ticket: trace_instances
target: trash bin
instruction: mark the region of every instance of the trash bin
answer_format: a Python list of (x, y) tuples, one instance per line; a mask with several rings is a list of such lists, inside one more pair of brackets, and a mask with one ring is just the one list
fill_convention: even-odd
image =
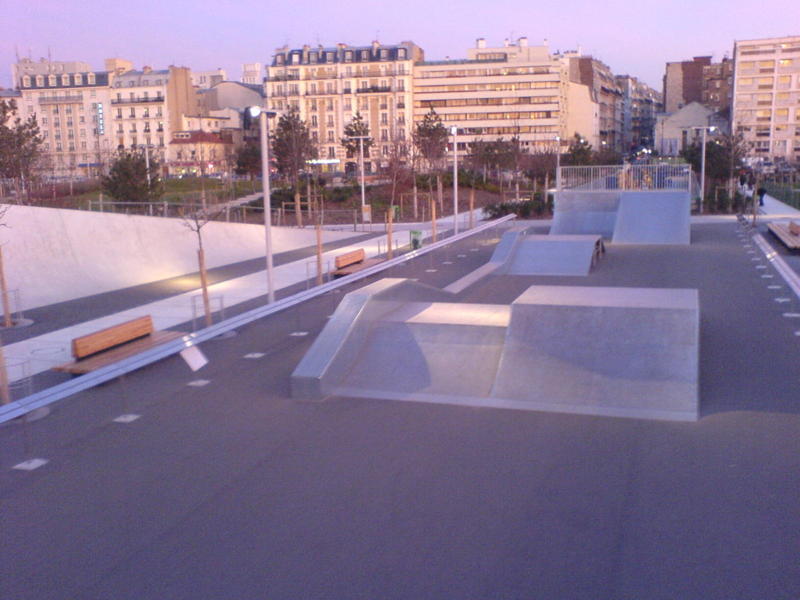
[(421, 248), (422, 244), (422, 231), (418, 230), (410, 230), (410, 237), (411, 245), (414, 250)]

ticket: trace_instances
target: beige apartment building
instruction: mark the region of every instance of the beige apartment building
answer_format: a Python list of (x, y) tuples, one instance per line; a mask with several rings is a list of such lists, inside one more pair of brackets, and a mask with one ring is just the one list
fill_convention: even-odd
[(165, 169), (168, 162), (177, 159), (169, 151), (169, 144), (175, 133), (183, 129), (183, 115), (198, 115), (201, 111), (191, 79), (191, 72), (188, 68), (171, 66), (163, 71), (145, 67), (141, 70), (134, 70), (130, 62), (119, 59), (107, 59), (105, 68), (114, 75), (111, 87), (111, 123), (116, 148), (136, 148), (147, 145)]
[(35, 62), (25, 58), (12, 67), (18, 92), (18, 113), (24, 120), (35, 115), (43, 138), (44, 171), (47, 176), (58, 178), (71, 178), (93, 176), (101, 172), (114, 147), (111, 133), (109, 83), (113, 74), (103, 71), (93, 71), (87, 63), (79, 62), (43, 61)]
[(365, 161), (365, 170), (370, 173), (387, 162), (392, 150), (392, 140), (410, 140), (412, 131), (412, 75), (415, 62), (423, 59), (423, 51), (411, 41), (393, 45), (383, 45), (376, 41), (369, 46), (353, 46), (342, 44), (332, 47), (318, 47), (304, 46), (298, 49), (281, 48), (277, 50), (267, 71), (265, 90), (272, 110), (283, 112), (292, 107), (298, 110), (301, 118), (307, 123), (321, 158), (340, 161), (326, 168), (330, 170), (346, 170), (355, 169), (357, 157), (348, 156), (341, 143), (345, 127), (358, 112), (367, 121), (374, 144), (371, 152)]
[(734, 132), (741, 133), (750, 146), (750, 157), (757, 162), (768, 160), (775, 161), (800, 162), (800, 36), (739, 41), (734, 43), (734, 74), (732, 116), (732, 127)]
[(487, 142), (518, 137), (524, 150), (531, 152), (556, 149), (557, 139), (566, 140), (568, 135), (566, 110), (568, 74), (564, 63), (550, 54), (547, 46), (529, 46), (527, 38), (521, 37), (515, 44), (506, 40), (502, 47), (487, 47), (485, 39), (478, 39), (474, 48), (467, 49), (467, 60), (453, 60), (421, 62), (414, 66), (414, 121), (419, 122), (433, 108), (447, 127), (457, 126), (460, 152), (466, 152), (471, 141)]

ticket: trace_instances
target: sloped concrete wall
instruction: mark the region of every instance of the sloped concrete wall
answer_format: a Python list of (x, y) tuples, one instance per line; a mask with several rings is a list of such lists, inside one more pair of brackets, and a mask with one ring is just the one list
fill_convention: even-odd
[[(0, 233), (7, 281), (10, 289), (19, 289), (23, 310), (163, 279), (197, 271), (197, 236), (179, 219), (170, 219), (12, 205), (7, 210)], [(211, 268), (263, 256), (265, 251), (264, 228), (258, 225), (215, 223), (207, 224), (202, 230), (207, 266)], [(315, 244), (315, 231), (273, 227), (273, 248), (278, 253)], [(323, 232), (324, 241), (346, 238), (353, 234), (345, 232)]]
[(622, 192), (614, 228), (613, 243), (628, 244), (690, 244), (690, 223), (691, 201), (689, 192), (666, 191), (662, 192), (652, 191), (648, 192)]
[(608, 239), (612, 238), (616, 221), (620, 193), (615, 191), (607, 192), (558, 191), (554, 196), (554, 213), (550, 234), (598, 234)]
[(698, 413), (699, 311), (697, 290), (677, 289), (613, 288), (566, 286), (532, 286), (514, 302), (504, 348), (492, 397), (524, 402), (532, 409), (602, 415), (696, 421)]

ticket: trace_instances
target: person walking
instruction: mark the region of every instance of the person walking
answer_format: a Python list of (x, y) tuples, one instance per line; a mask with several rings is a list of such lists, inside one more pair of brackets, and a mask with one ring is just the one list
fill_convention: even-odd
[(759, 202), (759, 206), (764, 206), (764, 196), (766, 195), (767, 191), (764, 187), (759, 187), (757, 191), (757, 194)]

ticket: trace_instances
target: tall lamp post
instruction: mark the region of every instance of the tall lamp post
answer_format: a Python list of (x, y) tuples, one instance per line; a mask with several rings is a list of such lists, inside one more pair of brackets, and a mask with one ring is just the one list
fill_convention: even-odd
[(271, 226), (271, 217), (269, 165), (269, 118), (275, 116), (276, 113), (259, 106), (252, 106), (247, 109), (252, 118), (259, 118), (262, 167), (262, 183), (266, 254), (266, 266), (268, 293), (268, 302), (273, 303), (275, 299), (273, 276), (273, 260)]
[(370, 139), (370, 136), (349, 136), (348, 139), (359, 141), (359, 161), (361, 177), (361, 201), (362, 213), (363, 215), (363, 210), (366, 205), (365, 198), (365, 184), (364, 161), (364, 155), (363, 144), (364, 140)]
[(453, 210), (454, 218), (454, 235), (459, 234), (458, 215), (458, 164), (457, 141), (457, 126), (451, 126), (451, 133), (453, 137), (453, 204), (454, 208)]
[[(556, 148), (556, 191), (560, 190), (561, 185), (560, 162), (560, 136), (555, 136)], [(545, 195), (547, 195), (547, 191), (545, 191)]]
[(701, 162), (700, 200), (700, 212), (702, 214), (705, 195), (705, 177), (706, 155), (706, 150), (707, 132), (713, 132), (716, 128), (714, 125), (709, 127), (694, 127), (693, 130), (702, 130)]

